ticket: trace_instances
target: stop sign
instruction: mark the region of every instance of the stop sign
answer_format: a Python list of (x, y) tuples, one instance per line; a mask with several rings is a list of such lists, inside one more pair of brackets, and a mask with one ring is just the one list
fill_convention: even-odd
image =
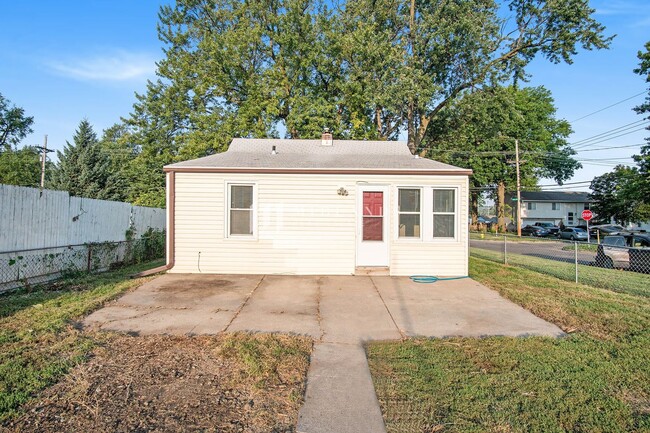
[(592, 219), (593, 215), (592, 211), (590, 210), (584, 210), (581, 215), (582, 219), (586, 221), (588, 221)]

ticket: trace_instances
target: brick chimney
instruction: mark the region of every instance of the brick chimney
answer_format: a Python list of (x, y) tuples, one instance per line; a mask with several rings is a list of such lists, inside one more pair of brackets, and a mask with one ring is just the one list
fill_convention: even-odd
[(330, 132), (329, 128), (324, 128), (324, 130), (322, 136), (322, 140), (321, 145), (324, 146), (332, 146), (333, 144), (333, 137), (331, 133)]

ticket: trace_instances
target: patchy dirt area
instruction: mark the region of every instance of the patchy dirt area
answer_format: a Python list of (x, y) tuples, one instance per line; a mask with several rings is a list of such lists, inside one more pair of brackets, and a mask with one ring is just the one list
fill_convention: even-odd
[(160, 432), (185, 431), (228, 432), (294, 432), (303, 396), (312, 343), (310, 339), (277, 335), (253, 335), (243, 334), (191, 337), (109, 335), (104, 334), (105, 343), (95, 350), (90, 360), (74, 369), (57, 384), (44, 391), (37, 400), (26, 406), (23, 416), (6, 422), (0, 429), (9, 432)]

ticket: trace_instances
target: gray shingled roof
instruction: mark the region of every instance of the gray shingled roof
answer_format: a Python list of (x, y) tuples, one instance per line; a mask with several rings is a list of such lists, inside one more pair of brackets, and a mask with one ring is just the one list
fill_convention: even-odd
[(580, 192), (540, 191), (526, 191), (521, 193), (522, 201), (534, 201), (539, 202), (543, 201), (554, 202), (582, 203), (594, 201), (589, 198), (589, 192)]
[[(375, 169), (436, 171), (468, 171), (465, 169), (423, 158), (415, 158), (410, 152), (406, 142), (392, 141), (372, 141), (334, 140), (332, 146), (323, 146), (319, 140), (263, 139), (249, 139), (235, 138), (226, 152), (197, 159), (180, 162), (166, 166), (166, 169), (200, 168), (299, 169), (349, 169), (370, 170)], [(277, 154), (272, 154), (272, 147), (275, 146)]]

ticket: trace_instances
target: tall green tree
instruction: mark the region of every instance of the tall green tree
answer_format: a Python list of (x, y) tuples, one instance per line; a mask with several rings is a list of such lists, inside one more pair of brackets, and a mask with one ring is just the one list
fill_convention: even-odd
[(33, 117), (25, 115), (24, 109), (11, 104), (11, 102), (0, 94), (0, 152), (7, 150), (15, 149), (18, 143), (24, 139), (28, 134), (32, 133)]
[(500, 227), (504, 229), (505, 199), (506, 188), (511, 192), (516, 188), (515, 140), (519, 140), (521, 183), (523, 187), (534, 188), (539, 178), (552, 178), (561, 183), (571, 177), (580, 164), (572, 157), (575, 153), (568, 144), (567, 138), (572, 131), (567, 121), (556, 118), (556, 109), (550, 92), (543, 87), (518, 88), (511, 86), (481, 89), (467, 94), (444, 109), (428, 129), (431, 136), (420, 149), (434, 159), (465, 167), (471, 167), (474, 173), (471, 178), (473, 219), (477, 217), (478, 200), (482, 191), (496, 191), (497, 214), (500, 218)]
[(639, 193), (643, 180), (636, 167), (617, 165), (613, 171), (594, 178), (590, 186), (592, 192), (590, 197), (594, 200), (593, 209), (599, 220), (613, 220), (620, 224), (625, 225), (629, 223), (650, 220), (650, 205), (644, 202), (645, 196)]
[(585, 49), (606, 48), (611, 40), (603, 35), (604, 27), (593, 19), (594, 10), (583, 0), (546, 1), (542, 0), (515, 0), (504, 2), (488, 0), (438, 1), (354, 0), (346, 3), (343, 18), (345, 29), (341, 37), (344, 45), (343, 52), (348, 54), (345, 62), (355, 79), (367, 84), (369, 91), (361, 95), (373, 113), (377, 129), (385, 137), (397, 127), (407, 129), (409, 145), (413, 151), (419, 148), (428, 135), (429, 126), (444, 108), (469, 90), (526, 78), (525, 67), (538, 55), (555, 63), (564, 62), (571, 63), (578, 47)]
[[(645, 139), (649, 143), (642, 147), (639, 155), (633, 155), (638, 167), (640, 178), (639, 193), (644, 204), (650, 206), (650, 136)], [(646, 83), (650, 83), (650, 41), (645, 44), (645, 52), (638, 52), (638, 57), (640, 61), (639, 67), (633, 71), (644, 78)], [(638, 114), (644, 115), (646, 120), (650, 120), (650, 86), (644, 103), (634, 108)], [(647, 130), (650, 130), (650, 126), (648, 126)]]
[(54, 172), (49, 186), (54, 189), (64, 190), (75, 196), (107, 200), (119, 200), (121, 195), (119, 182), (116, 182), (115, 177), (111, 171), (111, 162), (107, 154), (103, 152), (91, 125), (85, 118), (80, 123), (73, 138), (73, 144), (67, 142), (63, 152), (57, 151), (58, 163)]
[[(29, 146), (26, 146), (21, 149), (8, 149), (0, 152), (0, 183), (4, 184), (33, 187), (37, 187), (40, 185), (41, 171), (41, 156), (37, 149)], [(52, 168), (50, 162), (47, 162), (46, 175), (50, 173)]]
[(123, 123), (117, 123), (103, 131), (102, 136), (99, 141), (99, 145), (101, 152), (107, 156), (109, 161), (109, 169), (111, 180), (111, 185), (115, 191), (112, 200), (127, 201), (131, 202), (129, 193), (134, 180), (130, 178), (130, 166), (140, 153), (141, 149), (140, 145), (135, 142), (131, 129)]
[[(425, 140), (434, 135), (428, 130), (446, 108), (471, 91), (526, 78), (525, 68), (533, 58), (542, 56), (552, 62), (571, 62), (578, 49), (606, 48), (610, 41), (585, 0), (469, 0), (461, 1), (351, 0), (333, 3), (325, 0), (177, 0), (174, 5), (161, 6), (158, 33), (165, 46), (165, 58), (157, 64), (159, 79), (148, 84), (147, 92), (141, 94), (126, 122), (142, 147), (142, 154), (136, 159), (155, 157), (157, 165), (224, 151), (233, 137), (265, 137), (316, 138), (327, 125), (338, 138), (369, 139), (393, 139), (406, 131), (412, 152), (426, 146)], [(162, 189), (164, 177), (160, 174), (141, 186), (149, 192)], [(148, 162), (138, 161), (143, 169)]]

